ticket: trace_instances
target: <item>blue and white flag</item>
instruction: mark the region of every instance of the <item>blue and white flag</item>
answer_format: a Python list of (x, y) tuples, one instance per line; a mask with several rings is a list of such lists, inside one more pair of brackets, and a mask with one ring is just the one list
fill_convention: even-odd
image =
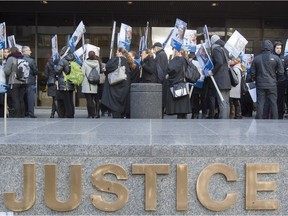
[(287, 38), (284, 52), (284, 57), (288, 56), (288, 40)]
[(203, 28), (203, 33), (205, 40), (205, 44), (206, 48), (210, 49), (211, 47), (211, 42), (209, 36), (209, 34), (208, 29), (206, 24)]
[(58, 42), (57, 35), (53, 36), (55, 37), (52, 37), (51, 41), (52, 47), (52, 55), (53, 63), (54, 61), (59, 59), (58, 52)]
[(9, 48), (16, 47), (16, 45), (15, 36), (13, 35), (11, 35), (7, 37), (8, 41), (8, 44)]
[(196, 52), (197, 38), (197, 31), (195, 30), (188, 30), (188, 28), (185, 32), (184, 39), (182, 47), (185, 51), (192, 52)]
[(5, 22), (1, 23), (0, 24), (0, 49), (2, 49), (6, 48), (6, 27)]
[(145, 49), (143, 49), (145, 41), (145, 37), (143, 36), (140, 37), (139, 48), (139, 56), (143, 55), (142, 54), (142, 51)]
[(82, 36), (86, 31), (85, 26), (82, 21), (81, 21), (74, 32), (72, 36), (69, 40), (69, 44), (70, 50), (72, 53), (75, 51), (75, 48), (77, 44), (80, 40), (82, 37)]
[(120, 32), (118, 36), (118, 48), (123, 47), (128, 51), (130, 50), (130, 48), (132, 37), (132, 27), (127, 25), (123, 23), (121, 23)]
[(166, 46), (174, 30), (174, 28), (172, 28), (167, 36), (165, 40), (162, 44), (162, 47), (164, 50)]
[(244, 54), (240, 55), (241, 60), (243, 65), (245, 66), (247, 74), (248, 72), (249, 74), (251, 70), (251, 66), (254, 58), (254, 54)]
[(177, 18), (176, 21), (174, 29), (171, 40), (171, 47), (177, 50), (178, 51), (180, 51), (181, 48), (183, 43), (184, 37), (185, 32), (187, 28), (187, 23)]
[(196, 57), (201, 67), (202, 68), (205, 75), (206, 76), (210, 75), (207, 73), (214, 68), (214, 66), (210, 57), (203, 43), (199, 49), (198, 49), (196, 53)]

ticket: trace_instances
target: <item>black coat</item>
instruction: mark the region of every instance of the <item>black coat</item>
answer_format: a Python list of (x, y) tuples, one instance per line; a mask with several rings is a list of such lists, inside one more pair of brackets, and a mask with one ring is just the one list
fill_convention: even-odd
[(48, 96), (56, 96), (57, 87), (55, 83), (56, 79), (56, 75), (54, 69), (54, 64), (52, 60), (53, 59), (49, 60), (45, 66), (45, 70), (44, 73), (46, 81), (47, 82), (49, 81), (47, 80), (54, 80), (54, 84), (49, 84), (47, 83), (48, 87)]
[(167, 55), (163, 49), (162, 49), (156, 52), (156, 59), (155, 57), (156, 64), (156, 68), (157, 72), (158, 80), (159, 83), (163, 83), (164, 79), (165, 81), (166, 72), (167, 74), (168, 59)]
[(167, 73), (169, 76), (168, 81), (168, 85), (166, 99), (166, 114), (170, 115), (171, 114), (185, 114), (191, 113), (191, 105), (189, 97), (189, 95), (177, 98), (174, 98), (171, 92), (170, 87), (173, 87), (173, 85), (179, 83), (184, 82), (184, 70), (186, 69), (187, 65), (185, 58), (176, 56), (169, 63), (167, 67)]
[(38, 68), (36, 64), (35, 60), (28, 55), (23, 55), (23, 59), (27, 61), (29, 63), (30, 69), (29, 78), (28, 76), (27, 84), (36, 84), (36, 76), (38, 73)]
[(118, 67), (119, 59), (118, 57), (113, 57), (107, 62), (106, 67), (105, 76), (106, 74), (106, 79), (104, 84), (102, 97), (101, 102), (108, 108), (113, 111), (123, 113), (125, 110), (126, 101), (128, 97), (130, 89), (130, 71), (129, 66), (126, 60), (126, 58), (122, 57), (121, 58), (121, 66), (125, 66), (126, 70), (127, 80), (124, 81), (120, 83), (114, 85), (110, 85), (107, 78), (108, 74), (112, 72)]
[(148, 56), (141, 62), (142, 68), (142, 74), (141, 81), (144, 83), (157, 83), (158, 77), (157, 79), (156, 63), (154, 58), (152, 57)]
[(251, 77), (253, 81), (256, 81), (256, 87), (260, 89), (265, 89), (276, 88), (277, 86), (277, 76), (282, 77), (284, 77), (284, 69), (281, 61), (279, 57), (271, 53), (273, 46), (271, 42), (272, 41), (265, 40), (263, 43), (263, 50), (260, 54), (255, 57), (252, 63), (251, 68)]
[[(220, 90), (230, 90), (231, 88), (231, 82), (229, 74), (228, 64), (224, 55), (224, 53), (222, 49), (224, 43), (222, 40), (218, 40), (212, 47), (212, 61), (214, 65), (214, 67), (212, 71), (214, 79), (215, 79), (217, 85)], [(226, 56), (228, 56), (228, 52), (224, 49), (226, 53)]]

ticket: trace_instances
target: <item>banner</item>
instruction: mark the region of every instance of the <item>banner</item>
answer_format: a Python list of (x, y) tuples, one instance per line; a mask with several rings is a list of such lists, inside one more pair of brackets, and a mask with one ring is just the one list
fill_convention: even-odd
[(0, 24), (0, 49), (2, 49), (6, 48), (6, 27), (5, 22), (1, 23)]
[(171, 40), (171, 47), (177, 50), (178, 51), (180, 51), (181, 48), (183, 43), (184, 39), (185, 32), (187, 28), (187, 23), (177, 18), (176, 21), (174, 29)]
[(51, 41), (52, 47), (52, 55), (53, 63), (54, 61), (59, 59), (58, 52), (58, 42), (57, 35), (53, 36), (55, 37), (52, 37)]
[(251, 70), (251, 66), (254, 58), (254, 54), (244, 54), (240, 55), (241, 60), (243, 65), (245, 66), (247, 74), (248, 72), (249, 74)]
[(72, 53), (75, 51), (75, 48), (77, 44), (80, 40), (82, 37), (82, 36), (86, 31), (85, 27), (82, 21), (81, 21), (74, 32), (72, 36), (69, 40), (69, 44), (70, 50)]
[(185, 32), (184, 37), (184, 39), (182, 47), (185, 51), (192, 52), (196, 52), (197, 38), (197, 31), (195, 30), (188, 30), (188, 28)]
[(244, 50), (246, 45), (249, 42), (236, 30), (228, 40), (224, 46), (229, 52), (229, 54), (230, 54), (236, 58), (240, 55), (240, 53)]
[(288, 40), (287, 38), (284, 52), (284, 57), (288, 56)]
[[(88, 58), (89, 51), (94, 51), (96, 56), (99, 56), (100, 54), (100, 48), (91, 44), (84, 44), (84, 50), (82, 46), (73, 53), (75, 57), (78, 64), (81, 65), (82, 65), (83, 61), (83, 56), (85, 60), (86, 59)], [(85, 53), (85, 56), (82, 55)]]
[(8, 41), (8, 44), (9, 48), (16, 47), (16, 45), (15, 36), (13, 35), (11, 35), (7, 37)]
[(203, 33), (205, 41), (205, 44), (206, 48), (210, 49), (212, 45), (211, 44), (210, 37), (209, 39), (209, 34), (208, 29), (206, 24), (203, 28)]
[(196, 57), (201, 67), (202, 68), (205, 75), (206, 76), (208, 76), (208, 71), (212, 70), (214, 67), (214, 66), (210, 57), (204, 44), (203, 43), (199, 49), (198, 49), (196, 53)]
[(123, 23), (121, 23), (120, 32), (118, 36), (118, 48), (123, 47), (128, 51), (130, 50), (130, 48), (132, 37), (132, 27), (127, 25)]

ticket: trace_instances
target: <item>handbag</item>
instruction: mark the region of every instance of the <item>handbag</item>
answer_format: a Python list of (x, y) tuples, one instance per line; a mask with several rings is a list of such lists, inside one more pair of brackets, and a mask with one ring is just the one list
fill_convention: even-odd
[(125, 66), (121, 66), (121, 57), (119, 57), (119, 63), (117, 69), (112, 72), (108, 74), (108, 81), (110, 85), (114, 85), (122, 82), (127, 79), (126, 71), (126, 67)]
[(247, 93), (249, 89), (248, 88), (247, 84), (246, 83), (245, 76), (242, 76), (241, 79), (241, 94), (243, 94)]
[(187, 95), (189, 94), (189, 90), (188, 83), (176, 83), (178, 84), (174, 84), (173, 87), (170, 88), (170, 90), (174, 98), (182, 97)]
[(237, 74), (232, 67), (231, 68), (228, 62), (228, 59), (225, 52), (223, 48), (220, 48), (223, 50), (226, 61), (228, 65), (229, 74), (231, 83), (231, 86), (235, 87), (239, 84), (239, 80)]
[(100, 73), (100, 77), (99, 84), (104, 84), (105, 82), (106, 77), (104, 73)]

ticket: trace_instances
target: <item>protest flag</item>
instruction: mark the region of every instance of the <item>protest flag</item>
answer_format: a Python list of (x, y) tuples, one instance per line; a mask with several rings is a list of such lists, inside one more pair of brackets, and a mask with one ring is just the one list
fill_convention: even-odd
[(288, 38), (286, 41), (284, 53), (284, 57), (288, 56)]
[(167, 36), (165, 40), (162, 44), (162, 47), (164, 50), (166, 46), (174, 30), (174, 28), (172, 28)]
[(51, 42), (52, 46), (52, 55), (53, 63), (56, 59), (57, 61), (59, 57), (58, 54), (58, 38), (56, 34), (53, 38), (52, 36)]
[(0, 49), (2, 49), (6, 48), (6, 26), (5, 22), (1, 23), (0, 24)]

